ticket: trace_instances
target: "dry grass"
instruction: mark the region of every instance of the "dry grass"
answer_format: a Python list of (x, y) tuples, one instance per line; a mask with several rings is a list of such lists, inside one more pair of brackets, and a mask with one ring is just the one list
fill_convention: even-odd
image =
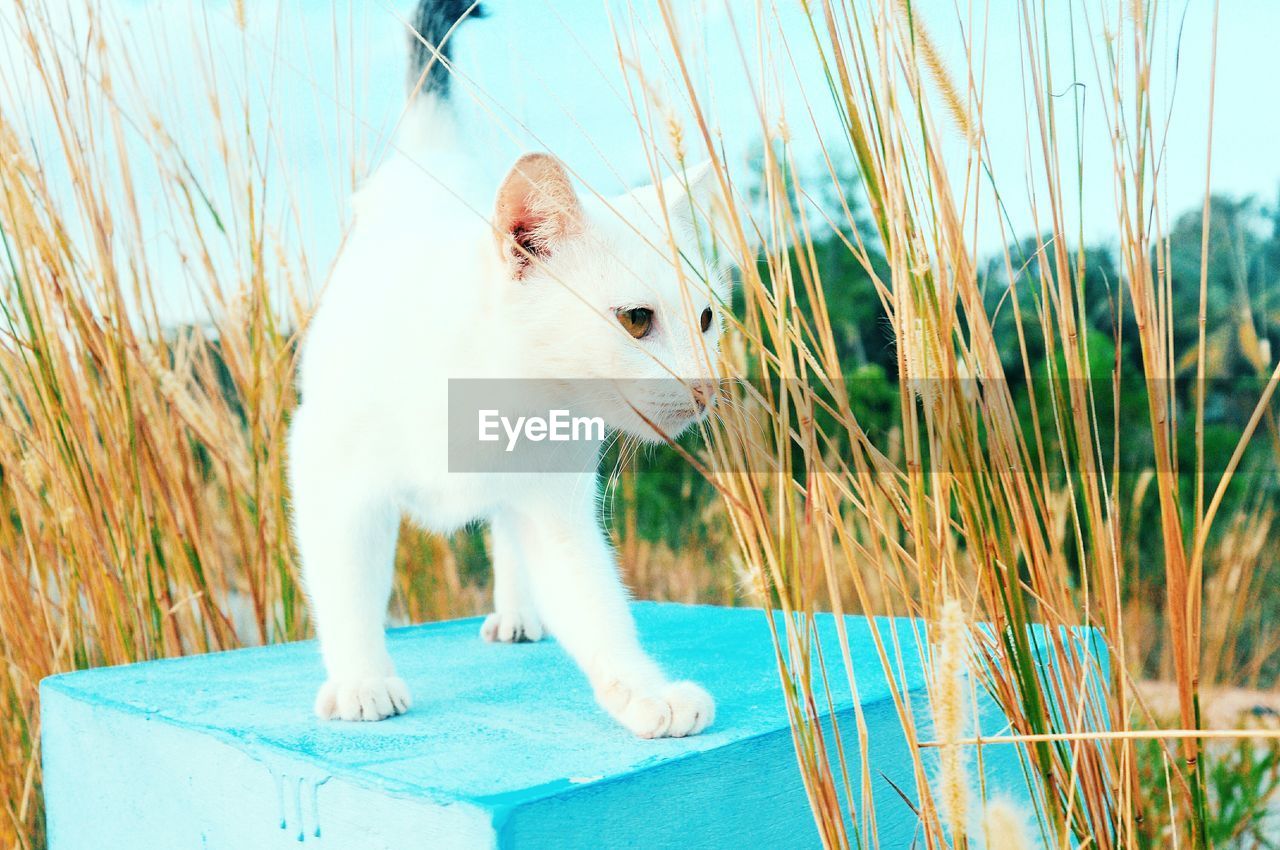
[[(818, 51), (832, 87), (792, 104), (780, 98), (777, 70), (743, 75), (756, 92), (765, 147), (763, 208), (745, 207), (718, 150), (716, 118), (682, 61), (697, 52), (670, 3), (662, 3), (677, 86), (701, 133), (699, 154), (711, 156), (721, 177), (728, 243), (742, 265), (747, 308), (739, 329), (747, 354), (726, 367), (765, 391), (771, 434), (726, 414), (710, 438), (711, 472), (762, 596), (784, 615), (776, 639), (785, 656), (799, 761), (826, 846), (874, 845), (874, 814), (865, 793), (845, 810), (839, 793), (868, 774), (866, 764), (845, 763), (814, 717), (827, 698), (818, 670), (834, 671), (849, 648), (814, 644), (807, 621), (814, 610), (910, 615), (936, 622), (961, 605), (972, 631), (968, 667), (1004, 708), (1037, 788), (1036, 833), (1049, 846), (1137, 847), (1176, 836), (1190, 847), (1208, 847), (1209, 816), (1202, 743), (1201, 681), (1250, 681), (1275, 636), (1242, 643), (1243, 613), (1272, 566), (1269, 504), (1228, 519), (1218, 515), (1244, 452), (1267, 412), (1280, 372), (1272, 369), (1230, 462), (1209, 467), (1204, 455), (1205, 265), (1201, 272), (1201, 330), (1194, 390), (1182, 399), (1171, 389), (1181, 351), (1174, 350), (1168, 217), (1159, 171), (1167, 104), (1155, 101), (1153, 75), (1172, 55), (1161, 49), (1177, 20), (1157, 2), (1101, 3), (1071, 14), (1095, 61), (1090, 74), (1111, 139), (1121, 280), (1111, 308), (1137, 326), (1137, 339), (1123, 339), (1118, 320), (1110, 345), (1140, 349), (1141, 372), (1114, 371), (1109, 384), (1094, 382), (1085, 326), (1085, 257), (1072, 207), (1078, 193), (1071, 136), (1058, 127), (1070, 113), (1047, 95), (1063, 89), (1042, 3), (1017, 3), (1028, 108), (1026, 138), (1036, 230), (1027, 259), (1007, 249), (1001, 259), (1012, 294), (1000, 302), (1016, 324), (1026, 390), (1040, 397), (1029, 422), (1021, 418), (994, 330), (988, 279), (977, 261), (977, 235), (1005, 223), (983, 194), (1003, 163), (992, 161), (983, 123), (983, 11), (904, 2), (821, 0), (805, 4), (814, 26), (808, 41), (765, 23), (759, 42), (740, 46), (763, 69), (777, 69), (796, 53)], [(900, 385), (897, 447), (873, 444), (850, 409), (814, 246), (814, 231), (829, 223), (846, 235), (848, 250), (871, 276), (892, 326)], [(935, 786), (932, 756), (918, 755), (914, 794), (925, 847), (966, 844), (953, 742), (943, 741), (942, 781)], [(1136, 697), (1136, 680), (1153, 657), (1174, 685), (1177, 730), (1157, 731), (1168, 790), (1142, 786), (1137, 739), (1163, 728)], [(866, 228), (848, 208), (832, 222), (821, 221), (806, 201), (841, 183), (835, 164), (845, 151), (855, 159), (873, 226)], [(798, 169), (789, 130), (811, 120), (813, 100), (834, 98), (846, 133), (806, 126), (825, 148), (828, 171), (815, 177)], [(966, 25), (967, 65), (949, 77), (921, 14)], [(1145, 421), (1101, 420), (1098, 393), (1115, 393), (1135, 381), (1148, 399)], [(1131, 505), (1122, 500), (1123, 452), (1140, 437), (1149, 440), (1154, 456)], [(1109, 676), (1066, 634), (1089, 625), (1103, 630)], [(1031, 663), (1032, 624), (1042, 625), (1057, 676), (1046, 678)], [(923, 695), (897, 692), (894, 697), (911, 741), (924, 745), (911, 708)], [(1195, 463), (1179, 462), (1179, 415), (1194, 418)], [(1157, 546), (1139, 546), (1141, 498), (1153, 499)], [(949, 167), (947, 139), (958, 130), (968, 150), (961, 168)], [(1163, 565), (1161, 579), (1146, 585), (1126, 579), (1151, 559)], [(928, 695), (938, 729), (951, 714), (943, 687)], [(1050, 352), (1048, 375), (1034, 373), (1028, 339)], [(896, 647), (879, 646), (881, 663), (892, 670)], [(869, 244), (883, 251), (886, 268), (871, 262)], [(763, 264), (751, 262), (762, 240)]]
[[(57, 134), (37, 149), (22, 134), (22, 115), (0, 117), (0, 229), (4, 251), (4, 324), (0, 346), (0, 505), (6, 519), (0, 532), (0, 643), (5, 711), (0, 716), (0, 793), (5, 813), (0, 840), (21, 847), (40, 844), (37, 684), (42, 676), (70, 669), (301, 637), (307, 628), (288, 533), (282, 446), (293, 393), (294, 328), (299, 315), (291, 286), (308, 272), (304, 258), (284, 255), (260, 216), (265, 180), (252, 164), (246, 132), (235, 133), (235, 106), (211, 102), (228, 120), (209, 124), (237, 205), (214, 206), (210, 175), (196, 175), (158, 117), (125, 113), (116, 106), (133, 81), (98, 29), (78, 61), (69, 60), (44, 6), (20, 6), (13, 16), (39, 98), (47, 101)], [(203, 299), (213, 319), (205, 326), (176, 329), (162, 326), (157, 302), (161, 257), (180, 258), (166, 267)], [(164, 232), (145, 229), (156, 213)], [(129, 156), (140, 145), (148, 157)]]

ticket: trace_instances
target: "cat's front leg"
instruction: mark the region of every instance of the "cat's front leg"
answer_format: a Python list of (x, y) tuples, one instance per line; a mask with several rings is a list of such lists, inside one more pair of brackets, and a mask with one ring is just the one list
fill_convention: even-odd
[(515, 517), (505, 511), (501, 511), (492, 516), (490, 528), (492, 555), (494, 612), (488, 615), (481, 626), (481, 636), (485, 641), (510, 643), (542, 640), (543, 627), (532, 597), (525, 555), (521, 548)]
[(519, 537), (524, 549), (535, 600), (547, 627), (588, 676), (600, 705), (634, 734), (644, 738), (675, 737), (697, 734), (713, 722), (715, 709), (713, 698), (701, 687), (689, 681), (671, 681), (641, 647), (628, 604), (628, 595), (619, 578), (613, 554), (605, 539), (595, 513), (594, 487), (590, 487), (587, 497), (567, 502), (555, 499), (543, 499), (518, 515)]
[(309, 422), (299, 414), (292, 434), (290, 450), (294, 528), (301, 562), (303, 586), (307, 593), (327, 676), (315, 700), (315, 712), (323, 719), (375, 721), (407, 711), (411, 699), (405, 683), (398, 677), (386, 647), (385, 622), (392, 583), (399, 510), (362, 477), (358, 468), (336, 462), (344, 454), (330, 450), (322, 436), (307, 430)]

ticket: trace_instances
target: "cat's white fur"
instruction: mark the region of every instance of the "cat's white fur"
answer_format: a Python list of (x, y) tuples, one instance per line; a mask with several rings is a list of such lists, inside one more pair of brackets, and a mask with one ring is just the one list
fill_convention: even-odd
[[(383, 636), (401, 514), (441, 534), (478, 520), (490, 523), (495, 607), (480, 630), (484, 640), (509, 641), (552, 634), (585, 673), (601, 706), (629, 730), (643, 737), (681, 736), (700, 732), (714, 719), (714, 699), (699, 685), (671, 678), (641, 647), (600, 514), (601, 490), (592, 456), (573, 474), (449, 473), (446, 443), (448, 379), (457, 377), (657, 379), (672, 395), (641, 402), (641, 412), (672, 434), (698, 418), (689, 387), (711, 387), (721, 321), (701, 333), (700, 312), (724, 300), (722, 276), (677, 271), (667, 231), (671, 222), (687, 259), (701, 256), (691, 219), (691, 201), (710, 181), (707, 173), (666, 180), (660, 190), (650, 186), (604, 202), (573, 190), (563, 167), (547, 156), (521, 159), (503, 184), (487, 193), (498, 212), (488, 221), (452, 192), (469, 166), (447, 104), (426, 98), (417, 105), (395, 153), (369, 178), (354, 198), (354, 223), (306, 335), (300, 369), (301, 401), (290, 430), (290, 467), (296, 540), (328, 678), (319, 691), (314, 710), (323, 718), (378, 720), (409, 709), (409, 688), (397, 675)], [(525, 226), (545, 227), (543, 252), (531, 262), (506, 235), (523, 198)], [(655, 310), (654, 330), (636, 341), (618, 323), (616, 310), (639, 306)], [(652, 441), (654, 432), (624, 404), (611, 426)], [(449, 190), (432, 175), (449, 175)]]

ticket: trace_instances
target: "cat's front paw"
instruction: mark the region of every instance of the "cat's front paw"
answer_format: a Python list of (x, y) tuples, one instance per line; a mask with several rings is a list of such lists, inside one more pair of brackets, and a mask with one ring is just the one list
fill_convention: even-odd
[(369, 676), (361, 678), (337, 680), (331, 679), (320, 688), (315, 703), (315, 712), (322, 720), (377, 721), (406, 712), (411, 704), (411, 697), (403, 680), (394, 676)]
[(681, 737), (698, 734), (714, 722), (715, 710), (714, 700), (706, 690), (693, 682), (683, 681), (663, 684), (655, 689), (633, 688), (615, 679), (597, 691), (597, 699), (604, 708), (627, 729), (642, 738)]
[(542, 624), (534, 614), (526, 613), (495, 612), (488, 615), (481, 626), (480, 634), (483, 639), (490, 642), (516, 643), (521, 642), (535, 642), (541, 640), (544, 634)]

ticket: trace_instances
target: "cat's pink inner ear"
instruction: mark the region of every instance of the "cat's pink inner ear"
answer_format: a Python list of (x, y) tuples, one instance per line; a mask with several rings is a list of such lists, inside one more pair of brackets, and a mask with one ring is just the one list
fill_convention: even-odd
[(494, 224), (500, 251), (517, 279), (523, 276), (535, 260), (544, 260), (552, 254), (561, 242), (581, 229), (583, 219), (582, 208), (565, 167), (557, 158), (547, 153), (529, 153), (519, 158), (502, 183), (497, 196)]

